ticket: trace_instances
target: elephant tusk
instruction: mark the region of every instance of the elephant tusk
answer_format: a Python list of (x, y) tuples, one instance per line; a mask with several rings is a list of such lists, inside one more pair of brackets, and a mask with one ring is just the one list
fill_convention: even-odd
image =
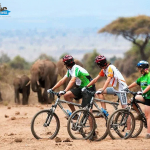
[(31, 81), (30, 81), (25, 85), (28, 86), (29, 85)]
[(40, 86), (39, 80), (38, 82), (37, 80), (37, 85)]

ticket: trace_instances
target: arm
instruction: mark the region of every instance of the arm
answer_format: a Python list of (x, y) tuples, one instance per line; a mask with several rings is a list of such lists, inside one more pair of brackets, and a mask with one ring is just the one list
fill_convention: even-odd
[(72, 77), (65, 90), (67, 92), (70, 88), (71, 90), (71, 87), (75, 84), (76, 78), (77, 77)]
[(97, 80), (102, 76), (99, 75), (93, 79), (87, 86), (88, 87), (89, 87), (97, 82)]
[(107, 87), (109, 85), (110, 81), (112, 78), (113, 77), (107, 77), (107, 80), (106, 80), (102, 89), (103, 92)]
[(143, 94), (149, 91), (150, 89), (150, 85), (149, 85), (143, 90)]
[(138, 85), (136, 82), (134, 82), (128, 86), (129, 89)]
[(54, 90), (59, 87), (63, 84), (64, 84), (67, 79), (67, 77), (65, 76), (51, 89)]

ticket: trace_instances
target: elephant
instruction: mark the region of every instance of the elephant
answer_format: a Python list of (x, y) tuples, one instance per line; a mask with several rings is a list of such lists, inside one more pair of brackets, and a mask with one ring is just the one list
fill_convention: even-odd
[[(43, 103), (49, 103), (51, 104), (54, 99), (54, 94), (50, 94), (48, 97), (47, 90), (51, 88), (55, 85), (57, 81), (58, 71), (56, 64), (52, 62), (49, 60), (37, 60), (32, 66), (30, 70), (31, 74), (31, 87), (33, 91), (33, 92), (37, 92), (38, 98), (38, 102)], [(44, 88), (44, 91), (42, 95), (42, 89), (40, 88)]]
[[(63, 62), (63, 59), (61, 59), (57, 62), (58, 74), (62, 77), (64, 77), (65, 73), (66, 75), (67, 69)], [(74, 60), (76, 64), (81, 66), (82, 68), (83, 66), (83, 64), (78, 60), (76, 59)], [(70, 78), (68, 78), (66, 82), (65, 82), (63, 86), (64, 86), (64, 90), (68, 84), (70, 80)]]
[(1, 91), (0, 92), (0, 102), (3, 101)]
[(24, 105), (28, 104), (28, 101), (30, 93), (30, 78), (28, 76), (24, 75), (20, 76), (22, 77), (16, 77), (13, 82), (14, 89), (15, 95), (15, 103), (20, 104), (20, 98), (19, 94), (22, 93), (22, 105)]

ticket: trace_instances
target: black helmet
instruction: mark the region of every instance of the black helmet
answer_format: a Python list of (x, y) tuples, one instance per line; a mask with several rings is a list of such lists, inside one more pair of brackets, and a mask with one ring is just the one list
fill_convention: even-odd
[(100, 55), (95, 58), (95, 63), (99, 66), (103, 67), (107, 65), (107, 61), (105, 57), (106, 56)]
[(63, 57), (63, 61), (66, 66), (73, 66), (75, 64), (74, 59), (71, 55), (66, 55)]
[(149, 63), (146, 61), (142, 60), (138, 62), (137, 67), (139, 68), (143, 68), (144, 69), (149, 68)]

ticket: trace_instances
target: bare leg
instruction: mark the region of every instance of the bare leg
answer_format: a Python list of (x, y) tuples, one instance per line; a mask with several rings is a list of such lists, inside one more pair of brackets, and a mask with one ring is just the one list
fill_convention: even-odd
[[(140, 95), (136, 95), (135, 99), (139, 100), (143, 102), (145, 101), (144, 98)], [(139, 110), (138, 109), (134, 103), (133, 106), (133, 107), (138, 114), (140, 114)]]
[[(67, 101), (72, 102), (73, 98), (75, 97), (71, 91), (67, 91), (65, 95), (64, 94), (64, 99)], [(67, 105), (70, 107), (70, 108), (73, 113), (75, 110), (75, 109), (74, 105), (70, 104)]]
[(145, 114), (147, 121), (147, 133), (150, 133), (150, 106), (145, 105)]
[[(99, 99), (101, 99), (105, 100), (104, 94), (103, 96), (104, 93), (105, 94), (107, 94), (107, 91), (105, 90), (104, 89), (103, 94), (101, 94), (99, 94), (97, 95)], [(102, 108), (106, 109), (106, 103), (102, 102), (100, 102), (102, 107)], [(99, 90), (101, 90), (100, 88)]]
[[(102, 94), (98, 94), (98, 98), (101, 99), (105, 100), (104, 95)], [(104, 102), (100, 102), (102, 107), (102, 108), (106, 109), (106, 104)]]

